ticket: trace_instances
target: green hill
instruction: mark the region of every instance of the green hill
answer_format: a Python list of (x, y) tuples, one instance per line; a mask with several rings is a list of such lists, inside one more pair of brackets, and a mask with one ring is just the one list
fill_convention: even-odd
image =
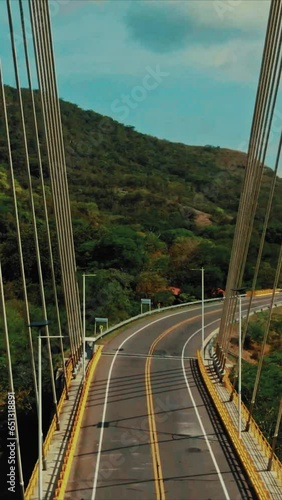
[[(99, 270), (96, 285), (103, 296), (111, 295), (107, 287), (116, 287), (121, 301), (116, 310), (111, 310), (107, 299), (93, 300), (92, 307), (102, 313), (106, 311), (112, 321), (122, 319), (136, 311), (141, 296), (150, 296), (156, 302), (169, 303), (174, 299), (170, 292), (164, 293), (171, 286), (180, 287), (185, 299), (190, 295), (200, 297), (199, 276), (188, 269), (204, 265), (206, 272), (206, 295), (210, 296), (212, 288), (224, 287), (246, 158), (244, 153), (211, 146), (198, 147), (172, 143), (145, 135), (91, 111), (83, 111), (75, 105), (62, 101), (61, 106), (78, 269)], [(25, 167), (16, 94), (14, 89), (7, 87), (7, 96), (15, 172), (18, 183), (19, 200), (28, 278), (35, 305), (37, 301), (36, 283), (37, 279), (35, 266), (32, 262), (33, 249)], [(16, 256), (16, 241), (12, 214), (6, 148), (2, 120), (0, 126), (0, 180), (1, 186), (0, 247), (4, 275), (9, 284), (10, 299), (19, 297), (19, 269)], [(264, 268), (259, 279), (259, 286), (271, 286), (278, 246), (282, 237), (278, 216), (282, 203), (282, 181), (278, 179), (271, 224), (267, 234)], [(40, 233), (44, 239), (44, 229), (33, 128), (32, 123), (28, 122), (29, 145), (39, 224)], [(52, 215), (52, 207), (42, 125), (40, 121), (40, 139), (42, 144), (48, 201)], [(260, 201), (266, 204), (272, 171), (266, 167)], [(263, 215), (263, 208), (259, 208), (253, 240), (258, 241)], [(249, 286), (255, 257), (255, 251), (249, 261), (245, 279)], [(31, 117), (28, 93), (24, 91), (26, 117)], [(48, 262), (43, 254), (43, 267), (48, 282)], [(36, 100), (39, 108), (39, 100), (36, 94)]]
[[(95, 317), (107, 316), (112, 324), (140, 312), (140, 297), (150, 297), (155, 307), (159, 303), (165, 305), (201, 297), (201, 274), (191, 269), (205, 266), (205, 295), (210, 298), (213, 288), (224, 288), (228, 269), (229, 259), (246, 159), (244, 153), (207, 145), (202, 147), (187, 146), (147, 136), (91, 111), (83, 111), (73, 104), (61, 101), (61, 106), (79, 284), (83, 270), (96, 273), (96, 277), (87, 282), (87, 329), (92, 333)], [(8, 154), (4, 130), (3, 115), (0, 111), (0, 252), (5, 288), (15, 382), (23, 434), (28, 436), (36, 418), (28, 347), (27, 343), (19, 262), (8, 166)], [(6, 86), (13, 160), (16, 180), (21, 229), (32, 321), (42, 317), (28, 192), (21, 129), (15, 89)], [(51, 334), (56, 332), (56, 317), (46, 247), (46, 234), (33, 128), (31, 121), (31, 110), (28, 93), (23, 91), (34, 192), (46, 295)], [(258, 287), (272, 287), (282, 232), (279, 216), (282, 208), (282, 180), (278, 179)], [(39, 95), (36, 94), (46, 190), (54, 245), (54, 256), (63, 327), (65, 323), (51, 194), (40, 110)], [(252, 241), (258, 243), (273, 172), (265, 168), (260, 204)], [(2, 341), (0, 348), (0, 370), (3, 375), (0, 387), (0, 396), (4, 403), (7, 391), (6, 351)], [(245, 277), (245, 285), (250, 286), (257, 249), (250, 251)], [(6, 436), (5, 407), (3, 403), (0, 407), (0, 440)], [(46, 368), (44, 382), (47, 427), (50, 384)], [(30, 465), (26, 462), (25, 476), (29, 475), (33, 462), (31, 457)], [(181, 290), (177, 297), (171, 291), (172, 286)], [(32, 455), (36, 458), (36, 442)]]

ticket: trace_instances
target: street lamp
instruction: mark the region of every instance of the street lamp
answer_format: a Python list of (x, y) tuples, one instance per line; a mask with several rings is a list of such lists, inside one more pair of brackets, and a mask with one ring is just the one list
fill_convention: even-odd
[(241, 435), (242, 423), (241, 414), (242, 410), (241, 403), (242, 397), (241, 393), (242, 387), (242, 297), (241, 293), (245, 291), (245, 289), (239, 288), (237, 289), (232, 289), (236, 294), (239, 300), (239, 314), (238, 329), (239, 343), (238, 347), (239, 351), (238, 364), (238, 427), (239, 439), (241, 439)]
[(201, 289), (202, 291), (201, 296), (202, 294), (201, 301), (201, 310), (202, 324), (201, 333), (202, 337), (201, 341), (202, 345), (202, 351), (204, 347), (204, 332), (205, 328), (204, 319), (204, 267), (200, 268), (202, 269), (194, 268), (190, 269), (196, 271), (201, 271)]
[[(37, 322), (32, 322), (27, 326), (31, 327), (36, 327), (39, 329), (38, 342), (38, 458), (38, 499), (43, 500), (43, 483), (42, 479), (43, 461), (43, 442), (42, 419), (42, 338), (64, 338), (60, 335), (54, 336), (45, 336), (41, 335), (41, 329), (49, 324), (49, 320), (45, 320)], [(46, 464), (44, 464), (44, 470), (46, 470)]]
[(86, 277), (93, 277), (97, 275), (95, 274), (87, 274), (83, 273), (83, 354), (82, 358), (83, 372), (83, 384), (85, 380), (85, 346), (86, 328), (86, 296), (85, 287)]
[[(38, 476), (38, 496), (39, 500), (43, 499), (42, 494), (42, 480), (43, 458), (43, 445), (42, 422), (42, 375), (41, 352), (41, 329), (49, 324), (49, 320), (45, 320), (37, 322), (33, 322), (28, 325), (29, 328), (35, 327), (39, 329), (38, 344), (38, 458), (39, 456), (38, 463), (38, 469), (39, 467)], [(46, 469), (46, 464), (43, 468)]]

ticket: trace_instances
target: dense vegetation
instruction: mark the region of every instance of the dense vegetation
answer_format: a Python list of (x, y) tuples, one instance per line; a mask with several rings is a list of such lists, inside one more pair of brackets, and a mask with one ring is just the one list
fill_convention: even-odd
[[(281, 308), (272, 314), (266, 348), (257, 398), (254, 410), (254, 417), (258, 423), (260, 428), (269, 441), (272, 441), (281, 397), (282, 377), (282, 325)], [(245, 344), (245, 354), (251, 355), (247, 362), (244, 362), (243, 366), (242, 387), (242, 394), (243, 400), (248, 407), (250, 406), (255, 378), (256, 377), (258, 361), (260, 357), (261, 347), (268, 318), (270, 312), (261, 312), (252, 317), (248, 326), (247, 334)], [(280, 430), (276, 452), (281, 460), (282, 458), (282, 428)]]
[[(224, 288), (246, 159), (246, 154), (208, 145), (203, 147), (186, 146), (144, 135), (92, 111), (83, 111), (75, 105), (61, 101), (61, 105), (75, 246), (80, 287), (83, 269), (97, 276), (87, 281), (87, 328), (92, 331), (95, 316), (107, 316), (112, 324), (138, 313), (141, 297), (150, 297), (154, 304), (170, 305), (176, 301), (184, 301), (202, 296), (200, 273), (192, 269), (205, 267), (205, 294), (210, 297), (214, 288)], [(12, 199), (8, 168), (8, 153), (3, 120), (0, 112), (0, 251), (5, 287), (15, 381), (19, 396), (19, 406), (23, 415), (32, 415), (34, 404), (25, 320)], [(32, 320), (36, 321), (41, 315), (37, 275), (22, 136), (15, 90), (6, 87), (12, 150), (15, 173), (27, 280)], [(49, 317), (56, 331), (56, 320), (46, 247), (46, 240), (35, 142), (28, 93), (24, 92), (24, 100), (33, 183)], [(269, 229), (267, 233), (263, 263), (257, 287), (271, 287), (273, 280), (282, 231), (279, 215), (282, 208), (282, 181), (278, 179)], [(54, 244), (55, 266), (59, 297), (62, 303), (59, 263), (56, 247), (56, 238), (42, 120), (39, 112), (39, 129), (48, 207)], [(260, 204), (252, 240), (255, 245), (258, 241), (269, 188), (273, 173), (265, 167)], [(2, 374), (0, 392), (4, 402), (7, 386), (5, 349), (1, 338), (0, 369)], [(249, 256), (244, 285), (250, 286), (257, 251), (252, 250)], [(180, 288), (181, 292), (176, 298), (170, 287)], [(45, 390), (50, 386), (46, 377)], [(39, 109), (39, 95), (35, 97)], [(62, 320), (65, 325), (63, 308)]]

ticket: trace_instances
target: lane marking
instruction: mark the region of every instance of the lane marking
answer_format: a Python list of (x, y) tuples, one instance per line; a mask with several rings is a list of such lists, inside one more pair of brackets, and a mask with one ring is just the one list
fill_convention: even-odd
[[(183, 373), (189, 394), (191, 400), (203, 435), (220, 481), (226, 500), (231, 500), (224, 481), (212, 449), (206, 432), (200, 416), (189, 384), (184, 365), (185, 357), (184, 355), (187, 345), (195, 335), (202, 331), (201, 327), (189, 336), (182, 349), (181, 361)], [(191, 318), (189, 318), (174, 325), (163, 332), (153, 342), (149, 351), (149, 357), (146, 363), (146, 379), (148, 375), (150, 381), (150, 368), (153, 351), (158, 343), (165, 337), (175, 330), (183, 326), (200, 318), (202, 315), (198, 315)], [(161, 476), (157, 476), (158, 480), (158, 486), (163, 485), (163, 480), (159, 450), (157, 439), (157, 434), (155, 420), (153, 410), (153, 401), (148, 406), (148, 412), (151, 416), (150, 420), (154, 423), (154, 431), (153, 438), (151, 441), (151, 445), (153, 448), (153, 457), (155, 452), (160, 465)], [(220, 317), (206, 325), (206, 328), (211, 326), (211, 325), (220, 321)], [(211, 315), (215, 313), (215, 310), (206, 314), (205, 316)], [(158, 490), (156, 490), (158, 500), (166, 497), (158, 496)], [(149, 388), (151, 397), (152, 399), (151, 383)], [(147, 362), (149, 367), (149, 371), (147, 371)]]
[[(151, 361), (152, 359), (150, 355), (146, 360), (145, 371), (145, 381), (146, 393), (147, 405), (149, 428), (149, 432), (151, 448), (151, 452), (153, 464), (154, 475), (155, 479), (155, 484), (156, 496), (157, 500), (165, 500), (165, 494), (162, 469), (160, 455), (159, 450), (154, 408), (152, 390), (150, 375), (151, 365)], [(152, 348), (152, 345), (150, 348), (149, 355)]]
[[(148, 353), (145, 368), (145, 376), (146, 394), (148, 414), (151, 451), (155, 481), (156, 496), (157, 500), (165, 500), (165, 493), (160, 455), (158, 441), (153, 400), (153, 395), (152, 391), (150, 374), (151, 370), (151, 364), (153, 356), (153, 352), (157, 345), (161, 340), (180, 327), (199, 319), (202, 315), (198, 315), (191, 318), (189, 318), (171, 326), (159, 335), (152, 343)], [(214, 314), (215, 311), (205, 314), (208, 315)]]
[[(212, 459), (217, 473), (224, 493), (226, 500), (230, 500), (230, 497), (215, 457), (202, 421), (198, 411), (197, 406), (192, 393), (186, 373), (184, 359), (184, 353), (187, 346), (190, 341), (197, 333), (201, 332), (201, 329), (198, 329), (188, 338), (183, 347), (182, 352), (182, 367), (183, 373), (189, 394), (200, 426)], [(220, 318), (206, 325), (208, 327), (215, 323), (220, 321)]]
[[(150, 355), (133, 353), (124, 353), (124, 352), (119, 354), (119, 358), (126, 357), (130, 357), (145, 358), (147, 359), (148, 357), (161, 359), (165, 359), (180, 360), (182, 359), (181, 355), (172, 355), (162, 354), (164, 355), (158, 354), (154, 354)], [(101, 357), (106, 356), (114, 356), (115, 353), (108, 352), (104, 352)], [(197, 359), (197, 356), (186, 356), (185, 359)]]
[[(125, 339), (120, 344), (117, 351), (114, 356), (111, 363), (108, 375), (106, 388), (105, 393), (103, 412), (101, 421), (102, 423), (97, 453), (97, 458), (94, 477), (93, 481), (92, 490), (91, 500), (95, 500), (96, 493), (98, 480), (100, 462), (104, 431), (104, 423), (106, 419), (106, 412), (108, 401), (110, 383), (114, 364), (119, 353), (119, 349), (120, 349), (124, 346), (126, 342), (142, 331), (146, 329), (159, 322), (181, 314), (188, 314), (194, 311), (188, 310), (190, 311), (180, 311), (176, 313), (175, 312), (161, 318), (159, 318), (145, 325), (137, 330), (131, 334)], [(217, 311), (213, 311), (214, 313)], [(190, 319), (194, 319), (194, 317)]]
[[(107, 384), (105, 393), (104, 404), (102, 419), (102, 423), (105, 423), (106, 411), (108, 402), (108, 398), (110, 382), (114, 364), (119, 353), (119, 349), (121, 349), (126, 342), (142, 331), (151, 326), (159, 322), (181, 314), (187, 314), (201, 308), (200, 304), (199, 306), (191, 309), (172, 313), (157, 319), (145, 325), (134, 332), (125, 339), (122, 342), (119, 346), (117, 351), (111, 363), (108, 375)], [(97, 458), (93, 483), (92, 491), (91, 500), (95, 500), (98, 478), (103, 438), (104, 431), (104, 427), (102, 424), (100, 435), (97, 453)], [(209, 324), (205, 326), (206, 328), (212, 324), (220, 320), (220, 318)], [(196, 333), (194, 333), (186, 342), (185, 349), (188, 342)], [(207, 314), (215, 313), (221, 311), (213, 311)], [(219, 308), (223, 305), (220, 303)], [(194, 317), (190, 319), (196, 319)], [(182, 358), (182, 362), (185, 360)], [(202, 330), (198, 330), (197, 333), (200, 331)], [(188, 386), (189, 389), (189, 383)]]

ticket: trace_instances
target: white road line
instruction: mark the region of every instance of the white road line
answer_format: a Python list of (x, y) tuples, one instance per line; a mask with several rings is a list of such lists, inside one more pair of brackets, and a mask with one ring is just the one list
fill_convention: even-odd
[[(119, 350), (126, 342), (139, 333), (154, 324), (174, 316), (196, 311), (198, 309), (200, 309), (200, 305), (197, 307), (191, 307), (188, 311), (186, 310), (180, 311), (176, 313), (174, 312), (166, 316), (159, 318), (152, 322), (142, 327), (134, 332), (121, 343), (118, 349), (113, 358), (110, 368), (107, 381), (102, 419), (102, 424), (106, 421), (105, 420), (108, 398), (110, 382), (111, 377), (113, 368), (116, 358), (119, 353)], [(93, 483), (91, 500), (95, 500), (98, 478), (102, 446), (104, 430), (104, 426), (102, 425), (100, 433), (99, 443), (97, 453), (97, 460), (95, 469), (95, 473)], [(202, 430), (215, 463), (216, 471), (217, 469), (224, 491), (226, 490), (226, 489), (215, 459), (213, 454), (208, 440), (203, 427), (202, 426)], [(191, 392), (184, 368), (183, 369), (184, 359), (184, 351), (188, 343), (193, 336), (201, 330), (198, 330), (189, 338), (183, 348), (182, 353), (182, 366), (188, 390), (191, 393)], [(202, 425), (201, 421), (196, 407), (195, 406), (195, 410), (199, 420), (201, 427)], [(219, 320), (219, 319), (205, 326), (207, 327)], [(226, 491), (226, 499), (231, 499)], [(190, 395), (194, 405), (195, 404), (192, 394)], [(215, 306), (212, 304), (208, 306)]]
[[(221, 473), (215, 457), (213, 452), (203, 424), (200, 416), (194, 399), (192, 393), (188, 380), (185, 369), (184, 358), (184, 353), (188, 343), (197, 333), (201, 332), (201, 328), (191, 335), (185, 343), (182, 350), (182, 365), (183, 373), (186, 383), (190, 398), (194, 407), (195, 412), (204, 437), (212, 459), (217, 473), (224, 493), (226, 500), (231, 500), (229, 495)], [(206, 325), (206, 327), (210, 326), (215, 323), (221, 321), (218, 319)]]
[(110, 382), (114, 364), (119, 353), (119, 349), (121, 349), (126, 342), (139, 333), (149, 327), (159, 322), (169, 318), (175, 316), (182, 314), (186, 314), (194, 311), (188, 310), (190, 311), (181, 311), (177, 313), (173, 313), (161, 318), (159, 318), (135, 331), (120, 344), (113, 358), (109, 371), (106, 388), (105, 395), (103, 412), (102, 417), (102, 423), (101, 428), (98, 448), (97, 453), (97, 458), (94, 477), (92, 489), (92, 493), (91, 500), (95, 500), (97, 486), (102, 446), (104, 430), (104, 425), (108, 400)]

